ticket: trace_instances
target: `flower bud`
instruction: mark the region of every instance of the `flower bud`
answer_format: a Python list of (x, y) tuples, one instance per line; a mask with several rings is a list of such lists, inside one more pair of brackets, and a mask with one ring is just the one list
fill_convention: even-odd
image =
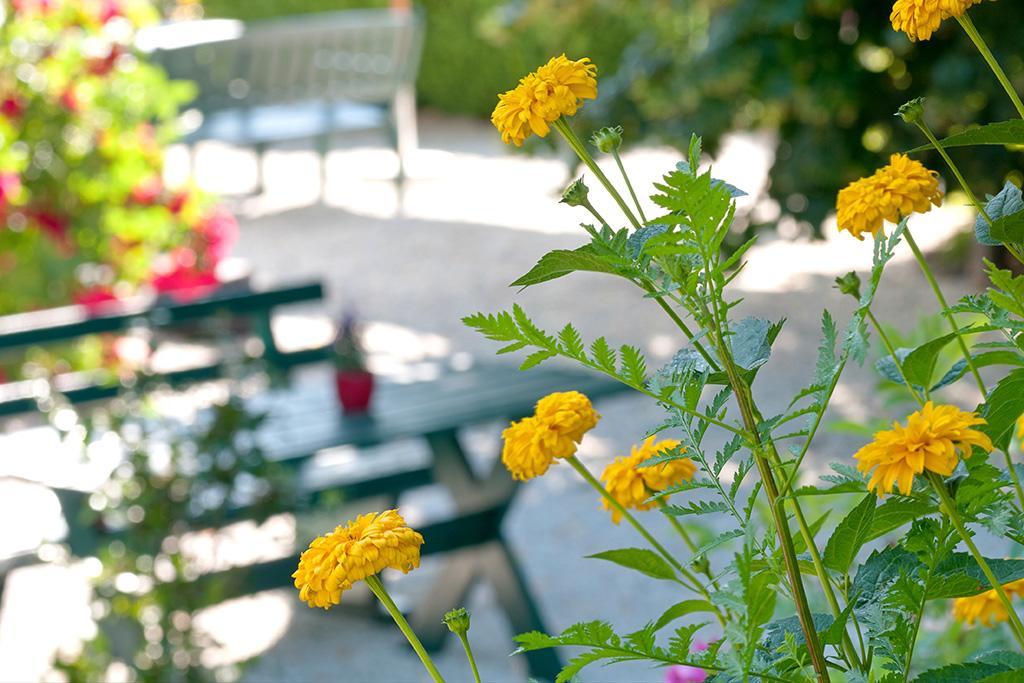
[(610, 153), (619, 149), (622, 143), (622, 130), (621, 126), (601, 128), (592, 135), (590, 142), (603, 153)]
[(848, 294), (859, 300), (861, 296), (860, 289), (861, 281), (857, 273), (851, 271), (844, 276), (835, 278), (836, 287), (844, 294)]
[(563, 193), (561, 202), (573, 207), (580, 206), (586, 206), (589, 202), (588, 197), (589, 189), (585, 184), (582, 177), (572, 183)]
[(470, 613), (464, 608), (459, 608), (449, 611), (444, 615), (443, 620), (451, 632), (461, 637), (466, 635), (470, 627)]
[(923, 119), (925, 98), (921, 97), (912, 100), (906, 103), (899, 108), (897, 115), (902, 118), (904, 122), (911, 123), (918, 123)]

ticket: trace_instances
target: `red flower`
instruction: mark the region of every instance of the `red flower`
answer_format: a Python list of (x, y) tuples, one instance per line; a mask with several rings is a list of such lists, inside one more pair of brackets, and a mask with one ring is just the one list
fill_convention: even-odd
[(146, 206), (153, 205), (162, 193), (163, 189), (162, 179), (155, 175), (137, 184), (131, 191), (131, 199), (134, 203)]
[(187, 191), (181, 191), (172, 194), (167, 204), (167, 208), (171, 213), (176, 215), (180, 213), (190, 198), (190, 193)]
[(79, 111), (80, 103), (77, 97), (73, 86), (69, 86), (62, 94), (59, 99), (61, 105), (70, 112), (73, 113)]
[(46, 210), (35, 210), (29, 213), (31, 217), (42, 230), (58, 242), (66, 242), (68, 225), (67, 220), (63, 217)]
[(0, 114), (9, 119), (14, 120), (18, 119), (23, 115), (25, 107), (22, 101), (17, 96), (9, 96), (0, 101)]
[(123, 51), (119, 45), (115, 44), (111, 48), (109, 52), (105, 57), (90, 59), (87, 64), (87, 68), (90, 74), (100, 76), (104, 76), (110, 73), (114, 68)]
[(218, 206), (208, 214), (195, 226), (195, 230), (203, 241), (205, 246), (204, 253), (211, 262), (215, 264), (227, 256), (238, 238), (239, 232), (238, 224), (234, 216), (223, 207)]
[(89, 315), (95, 315), (102, 312), (110, 307), (112, 303), (118, 302), (118, 298), (108, 286), (97, 285), (92, 287), (82, 290), (74, 294), (73, 299), (74, 303), (84, 307)]

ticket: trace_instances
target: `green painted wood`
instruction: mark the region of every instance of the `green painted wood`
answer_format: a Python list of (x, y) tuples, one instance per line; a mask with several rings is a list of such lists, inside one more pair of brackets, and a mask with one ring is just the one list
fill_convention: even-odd
[(115, 311), (91, 316), (79, 305), (0, 317), (0, 350), (52, 342), (69, 341), (85, 335), (126, 330), (142, 321), (149, 325), (162, 328), (211, 317), (223, 313), (239, 316), (250, 315), (279, 306), (323, 299), (324, 293), (321, 283), (308, 283), (263, 291), (239, 293), (227, 292), (189, 303), (176, 303), (161, 299), (126, 302)]

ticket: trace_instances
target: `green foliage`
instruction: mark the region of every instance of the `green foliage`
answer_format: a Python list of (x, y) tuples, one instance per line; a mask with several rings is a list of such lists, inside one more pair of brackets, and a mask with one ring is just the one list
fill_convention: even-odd
[(6, 113), (0, 117), (0, 278), (0, 315), (80, 302), (90, 305), (132, 292), (144, 282), (167, 288), (173, 283), (159, 276), (179, 272), (211, 274), (226, 247), (222, 213), (211, 206), (211, 198), (186, 187), (172, 193), (162, 185), (163, 147), (174, 139), (179, 105), (192, 97), (192, 84), (172, 82), (133, 47), (135, 29), (158, 18), (149, 0), (128, 0), (110, 5), (116, 9), (112, 18), (101, 12), (106, 4), (59, 1), (14, 7), (0, 28), (0, 91)]
[(869, 538), (873, 525), (876, 503), (876, 497), (872, 494), (868, 494), (837, 526), (825, 548), (823, 559), (825, 566), (838, 572), (844, 573), (848, 570), (860, 549)]
[(625, 548), (606, 551), (587, 556), (588, 558), (605, 560), (639, 572), (652, 578), (670, 581), (678, 581), (678, 577), (672, 567), (658, 554), (650, 550), (638, 548)]
[[(1024, 120), (1016, 119), (972, 127), (944, 138), (939, 141), (943, 148), (950, 148), (981, 145), (994, 145), (1007, 146), (1024, 144)], [(931, 144), (925, 144), (912, 149), (909, 153), (916, 153), (932, 149)]]

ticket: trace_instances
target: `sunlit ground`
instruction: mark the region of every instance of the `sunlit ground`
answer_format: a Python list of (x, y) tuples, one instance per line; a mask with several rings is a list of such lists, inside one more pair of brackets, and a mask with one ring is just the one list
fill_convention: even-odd
[[(248, 260), (255, 280), (266, 285), (312, 279), (324, 280), (329, 298), (324, 306), (283, 312), (274, 326), (285, 347), (312, 344), (330, 338), (329, 320), (355, 309), (367, 323), (367, 341), (374, 370), (397, 381), (427, 379), (446, 369), (492, 360), (493, 346), (460, 326), (459, 317), (480, 310), (492, 311), (519, 302), (549, 329), (573, 320), (588, 339), (604, 333), (614, 343), (639, 343), (655, 361), (668, 359), (683, 343), (673, 326), (623, 282), (584, 274), (520, 293), (506, 287), (548, 249), (578, 246), (583, 240), (578, 223), (589, 217), (556, 201), (569, 176), (565, 163), (554, 156), (508, 155), (489, 126), (479, 122), (423, 116), (420, 150), (409, 165), (409, 180), (400, 188), (391, 181), (398, 163), (374, 136), (346, 140), (329, 155), (325, 192), (315, 154), (302, 146), (271, 150), (265, 158), (266, 193), (248, 196), (256, 177), (250, 152), (208, 143), (198, 150), (197, 177), (204, 188), (230, 195), (243, 225), (238, 255)], [(523, 488), (505, 527), (553, 630), (585, 618), (605, 617), (625, 628), (638, 627), (675, 597), (672, 591), (581, 556), (634, 543), (627, 529), (611, 527), (591, 492), (567, 472), (559, 468)], [(201, 615), (198, 622), (222, 643), (209, 661), (234, 661), (264, 655), (246, 675), (250, 680), (423, 681), (417, 662), (385, 621), (309, 611), (288, 591), (277, 591), (227, 603)], [(786, 221), (781, 230), (793, 242), (765, 233), (735, 285), (743, 313), (789, 321), (756, 388), (767, 412), (782, 408), (809, 379), (822, 308), (828, 307), (842, 325), (852, 306), (831, 286), (834, 276), (870, 267), (871, 245), (828, 230), (826, 241), (808, 241), (795, 224)], [(38, 680), (57, 648), (70, 648), (92, 628), (86, 584), (95, 562), (18, 569), (9, 578), (0, 616), (0, 680)], [(743, 220), (777, 218), (780, 209), (763, 198), (771, 139), (763, 135), (739, 135), (727, 140), (714, 173), (752, 194), (740, 203)], [(625, 397), (601, 403), (602, 423), (585, 441), (581, 457), (596, 470), (658, 423), (658, 409), (641, 398)], [(13, 482), (0, 488), (0, 516), (28, 522), (4, 528), (0, 551), (34, 545), (34, 538), (62, 534), (54, 499), (36, 487)], [(474, 641), (486, 681), (523, 681), (520, 661), (508, 658), (512, 638), (486, 586), (473, 593)], [(285, 553), (295, 533), (293, 521), (281, 516), (259, 529), (250, 524), (230, 528), (219, 540), (201, 535), (192, 541), (196, 554), (231, 561)], [(936, 310), (908, 252), (900, 252), (888, 270), (878, 310), (881, 317), (908, 332), (921, 314)], [(885, 414), (870, 371), (853, 369), (837, 389), (831, 418), (857, 420)], [(953, 196), (950, 207), (913, 220), (915, 236), (927, 251), (945, 242), (969, 217)], [(672, 148), (649, 147), (624, 154), (637, 188), (646, 188), (680, 158)], [(813, 450), (804, 479), (813, 482), (832, 460), (847, 461), (859, 438), (828, 431)], [(440, 560), (432, 559), (397, 587), (400, 599), (410, 599), (444, 568)], [(450, 502), (428, 492), (403, 499), (403, 511), (414, 521)], [(589, 672), (581, 680), (661, 680), (658, 672), (630, 667)], [(500, 424), (473, 431), (472, 441), (482, 458), (494, 455)], [(379, 457), (422, 456), (422, 445), (409, 442), (384, 451)], [(167, 176), (172, 180), (186, 173), (185, 150), (173, 151)], [(594, 202), (605, 217), (615, 215), (615, 208), (589, 177)], [(441, 669), (462, 671), (459, 652), (448, 646), (440, 658)], [(297, 535), (306, 538), (338, 520), (304, 522)], [(951, 299), (963, 293), (969, 283), (947, 277), (944, 284)], [(343, 461), (357, 455), (343, 448), (325, 457)], [(973, 397), (967, 386), (950, 394), (968, 403)], [(166, 405), (187, 414), (193, 403)], [(302, 381), (326, 381), (322, 375), (306, 373)]]

